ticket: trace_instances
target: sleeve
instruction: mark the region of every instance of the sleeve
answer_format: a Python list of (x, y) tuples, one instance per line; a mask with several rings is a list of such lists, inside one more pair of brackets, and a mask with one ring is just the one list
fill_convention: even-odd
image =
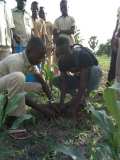
[(68, 72), (72, 69), (70, 68), (75, 68), (76, 67), (75, 64), (75, 60), (73, 55), (69, 55), (69, 58), (68, 55), (65, 55), (59, 59), (58, 65), (61, 72), (67, 72), (68, 70)]
[(7, 8), (7, 19), (9, 27), (9, 28), (13, 29), (11, 28), (15, 28), (15, 27), (14, 23), (11, 9)]
[(58, 19), (56, 19), (54, 23), (54, 27), (53, 25), (54, 29), (55, 29), (59, 30)]
[(31, 29), (34, 29), (34, 25), (31, 17), (29, 14), (30, 23)]
[(29, 68), (27, 73), (40, 73), (40, 71), (37, 65), (33, 65), (35, 66), (32, 66)]
[(5, 68), (4, 61), (0, 61), (0, 78), (2, 74), (3, 75), (5, 71)]
[(72, 16), (71, 19), (71, 27), (75, 26), (75, 20)]

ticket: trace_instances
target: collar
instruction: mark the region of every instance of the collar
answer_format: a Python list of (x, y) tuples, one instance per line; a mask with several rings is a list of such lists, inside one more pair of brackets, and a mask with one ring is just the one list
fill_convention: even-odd
[(12, 10), (15, 12), (28, 13), (24, 8), (24, 10), (20, 10), (16, 7)]
[(66, 14), (68, 15), (63, 16), (65, 15), (60, 15), (63, 17), (68, 17), (70, 15)]

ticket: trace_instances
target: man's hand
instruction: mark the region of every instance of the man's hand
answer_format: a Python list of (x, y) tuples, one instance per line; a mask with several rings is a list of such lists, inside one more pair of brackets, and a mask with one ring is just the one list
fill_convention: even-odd
[(70, 103), (71, 107), (73, 107), (72, 111), (75, 113), (76, 112), (79, 110), (81, 104), (84, 105), (86, 96), (86, 94), (88, 79), (89, 72), (88, 68), (82, 68), (80, 72), (80, 79), (79, 83), (78, 92), (76, 96), (72, 98), (71, 102)]
[(15, 35), (14, 34), (14, 38), (16, 42), (16, 43), (20, 44), (21, 40), (21, 38), (19, 36)]
[(61, 80), (60, 87), (60, 93), (61, 91), (60, 100), (60, 107), (61, 109), (64, 108), (64, 101), (66, 93), (66, 84), (65, 79), (66, 73), (62, 72), (61, 73), (60, 82)]
[(62, 34), (68, 34), (69, 35), (74, 34), (75, 30), (75, 26), (72, 26), (71, 29), (67, 30), (62, 30), (58, 33), (60, 34), (64, 33)]

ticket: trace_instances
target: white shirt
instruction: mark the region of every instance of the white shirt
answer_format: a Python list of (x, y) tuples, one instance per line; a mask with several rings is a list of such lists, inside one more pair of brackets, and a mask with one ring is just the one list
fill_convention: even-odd
[(26, 47), (26, 46), (28, 42), (31, 37), (31, 31), (33, 28), (32, 18), (31, 17), (28, 12), (19, 10), (16, 8), (15, 7), (12, 11), (14, 23), (15, 25), (15, 30), (16, 34), (20, 37), (21, 41), (21, 45), (25, 47)]
[(25, 74), (26, 75), (27, 73), (31, 73), (32, 71), (32, 73), (39, 72), (39, 69), (35, 66), (31, 65), (29, 61), (28, 60), (27, 56), (26, 55), (24, 51), (23, 53), (15, 54), (13, 54), (7, 57), (1, 61), (0, 62), (0, 77), (1, 77), (13, 72), (21, 72)]
[[(58, 31), (65, 30), (70, 30), (71, 28), (71, 27), (75, 26), (75, 21), (73, 17), (69, 16), (63, 17), (65, 16), (61, 16), (55, 20), (54, 24), (54, 28), (58, 30)], [(68, 35), (68, 37), (70, 40), (71, 45), (75, 44), (74, 43), (74, 38), (72, 34), (70, 35)]]
[(14, 25), (12, 16), (11, 9), (10, 11), (7, 7), (6, 9), (6, 5), (4, 1), (0, 1), (0, 48), (5, 47), (11, 47), (11, 43), (12, 35), (11, 28), (14, 28)]

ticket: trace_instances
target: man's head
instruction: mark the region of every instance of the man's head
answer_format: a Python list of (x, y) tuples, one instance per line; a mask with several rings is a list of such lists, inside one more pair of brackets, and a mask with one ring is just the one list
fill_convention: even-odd
[(44, 9), (45, 8), (41, 6), (39, 12), (39, 17), (43, 19), (44, 20), (46, 20)]
[(29, 61), (32, 65), (36, 65), (40, 63), (45, 57), (46, 50), (45, 46), (43, 42), (40, 38), (36, 37), (32, 37), (30, 41), (28, 42), (26, 50), (26, 54)]
[(20, 10), (24, 10), (25, 9), (26, 1), (28, 0), (16, 0), (17, 4), (17, 8)]
[(62, 56), (67, 54), (71, 54), (71, 52), (70, 41), (68, 37), (64, 35), (60, 35), (57, 40), (56, 43), (56, 55), (58, 58)]
[(60, 9), (62, 13), (62, 16), (68, 16), (67, 5), (67, 1), (66, 0), (62, 0), (60, 3)]
[(31, 5), (31, 11), (38, 11), (38, 2), (37, 1), (33, 1)]
[(32, 17), (34, 19), (36, 19), (38, 15), (38, 2), (37, 1), (33, 1), (31, 5)]

